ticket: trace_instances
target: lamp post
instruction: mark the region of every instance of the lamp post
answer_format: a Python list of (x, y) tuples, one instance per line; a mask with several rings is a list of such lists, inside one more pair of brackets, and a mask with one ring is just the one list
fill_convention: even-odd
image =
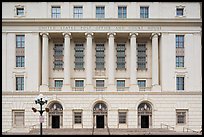
[(42, 135), (42, 124), (43, 120), (42, 119), (42, 115), (44, 111), (49, 112), (49, 108), (45, 108), (45, 110), (42, 110), (42, 106), (45, 104), (47, 104), (47, 100), (48, 101), (46, 96), (44, 99), (43, 94), (40, 94), (39, 96), (35, 98), (35, 102), (36, 104), (40, 104), (40, 110), (37, 110), (37, 109), (33, 107), (32, 109), (34, 112), (34, 113), (38, 111), (40, 114), (40, 135)]

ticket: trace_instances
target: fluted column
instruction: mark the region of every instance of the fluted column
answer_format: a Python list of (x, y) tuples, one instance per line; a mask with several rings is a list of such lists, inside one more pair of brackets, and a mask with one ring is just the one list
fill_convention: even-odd
[(159, 45), (158, 40), (158, 38), (160, 34), (161, 33), (152, 33), (152, 91), (161, 91), (161, 88), (159, 84), (159, 68), (158, 53), (158, 45), (159, 47), (158, 43)]
[(40, 87), (40, 91), (48, 91), (49, 89), (49, 70), (48, 55), (49, 49), (48, 45), (49, 47), (48, 43), (49, 37), (48, 39), (49, 34), (47, 33), (40, 33), (41, 36), (42, 34), (42, 85)]
[(136, 36), (139, 34), (137, 33), (130, 33), (130, 87), (129, 91), (139, 91), (139, 89), (137, 83), (137, 62), (136, 64), (137, 56), (137, 51)]
[(87, 40), (87, 42), (86, 47), (87, 45), (86, 52), (86, 61), (85, 65), (86, 63), (86, 69), (85, 67), (86, 73), (86, 82), (85, 91), (93, 91), (93, 81), (92, 83), (93, 79), (93, 67), (92, 62), (93, 64), (92, 60), (93, 56), (92, 51), (93, 46), (92, 48), (92, 39), (93, 33), (85, 33)]
[(114, 44), (114, 35), (116, 35), (116, 33), (108, 33), (107, 35), (109, 36), (108, 41), (109, 45), (107, 46), (109, 47), (108, 50), (108, 59), (109, 57), (108, 61), (109, 59), (108, 66), (108, 85), (107, 90), (110, 91), (116, 91), (115, 76), (115, 54), (114, 49), (115, 51)]
[(71, 71), (70, 70), (70, 63), (71, 65), (70, 57), (71, 59), (70, 52), (70, 45), (71, 33), (67, 32), (65, 32), (64, 34), (63, 32), (64, 40), (64, 77), (62, 90), (65, 91), (71, 91), (70, 78)]

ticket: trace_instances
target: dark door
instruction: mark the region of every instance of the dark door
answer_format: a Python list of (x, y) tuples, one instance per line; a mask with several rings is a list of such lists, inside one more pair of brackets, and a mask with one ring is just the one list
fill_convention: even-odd
[(149, 116), (141, 116), (141, 128), (149, 128)]
[(97, 115), (96, 118), (96, 128), (104, 128), (104, 115)]
[(52, 128), (60, 128), (60, 116), (52, 116)]

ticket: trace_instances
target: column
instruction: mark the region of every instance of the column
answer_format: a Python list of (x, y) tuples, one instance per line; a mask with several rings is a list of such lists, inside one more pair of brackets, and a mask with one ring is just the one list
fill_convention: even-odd
[(152, 40), (152, 91), (161, 91), (161, 88), (159, 84), (159, 68), (158, 53), (158, 36), (161, 34), (157, 33), (152, 33), (152, 38), (151, 36)]
[(137, 84), (137, 62), (136, 64), (137, 58), (137, 51), (136, 36), (139, 34), (137, 33), (130, 33), (131, 38), (130, 39), (130, 87), (129, 91), (139, 91), (139, 88)]
[(109, 43), (108, 47), (109, 45), (108, 52), (108, 63), (107, 61), (108, 65), (108, 85), (107, 90), (110, 91), (116, 91), (115, 76), (115, 61), (114, 56), (115, 58), (115, 54), (114, 50), (115, 52), (114, 43), (114, 35), (116, 35), (116, 33), (108, 33), (107, 35), (109, 36), (108, 40), (109, 39), (108, 43)]
[(71, 89), (70, 80), (70, 76), (71, 78), (70, 73), (71, 73), (70, 70), (71, 65), (70, 67), (71, 62), (70, 59), (71, 58), (70, 55), (70, 45), (71, 33), (67, 32), (65, 32), (64, 34), (63, 32), (64, 40), (64, 77), (62, 90), (65, 91), (69, 91), (73, 90)]
[(93, 80), (93, 75), (92, 77), (93, 73), (93, 72), (92, 57), (93, 59), (92, 48), (93, 48), (92, 45), (92, 39), (93, 33), (85, 33), (87, 40), (87, 42), (86, 47), (87, 45), (86, 52), (86, 64), (85, 62), (86, 68), (85, 67), (86, 73), (86, 82), (85, 91), (92, 91), (94, 90), (93, 86), (93, 82), (92, 82)]
[(48, 40), (49, 40), (48, 38), (49, 34), (47, 33), (40, 33), (41, 36), (42, 34), (42, 85), (40, 87), (40, 91), (48, 91), (49, 89), (49, 67), (48, 58), (48, 54), (49, 50), (47, 49), (49, 49)]

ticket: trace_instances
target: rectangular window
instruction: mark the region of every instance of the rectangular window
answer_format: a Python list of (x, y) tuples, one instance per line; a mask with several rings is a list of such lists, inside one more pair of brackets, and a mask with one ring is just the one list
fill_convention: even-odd
[(184, 48), (184, 35), (176, 35), (176, 48)]
[(176, 67), (184, 67), (184, 56), (176, 56)]
[(75, 69), (80, 70), (84, 69), (84, 48), (83, 44), (75, 44), (75, 63), (74, 61), (75, 65)]
[(104, 87), (104, 80), (96, 80), (96, 87)]
[(140, 18), (149, 18), (149, 7), (140, 7)]
[(16, 11), (17, 16), (23, 16), (24, 14), (24, 7), (18, 7), (17, 6)]
[(74, 13), (73, 17), (76, 18), (83, 18), (83, 7), (81, 6), (74, 6), (74, 12), (72, 13)]
[(118, 112), (119, 118), (119, 124), (126, 124), (126, 121), (127, 117), (126, 119), (127, 115), (127, 112)]
[(117, 80), (117, 87), (122, 87), (120, 88), (125, 87), (125, 80)]
[(105, 59), (104, 60), (105, 56), (104, 51), (105, 49), (104, 44), (96, 44), (96, 70), (99, 70), (104, 69)]
[(146, 53), (147, 47), (146, 49), (146, 44), (138, 44), (137, 51), (137, 66), (138, 68), (137, 69), (141, 70), (145, 70), (146, 69), (146, 65), (147, 61), (146, 63), (146, 57), (147, 57)]
[(24, 67), (24, 56), (16, 56), (16, 67)]
[(14, 110), (12, 111), (13, 113), (13, 127), (24, 127), (25, 121), (24, 123), (25, 119), (25, 113), (24, 115), (25, 111), (23, 110)]
[(189, 110), (184, 110), (180, 109), (182, 110), (179, 109), (177, 110), (176, 111), (176, 115), (177, 121), (176, 119), (176, 124), (186, 124), (186, 123), (187, 119), (186, 121), (187, 117), (187, 111)]
[(84, 87), (84, 80), (75, 80), (75, 87)]
[(24, 90), (24, 77), (16, 77), (16, 90)]
[(64, 47), (63, 49), (63, 44), (55, 44), (54, 49), (54, 63), (53, 61), (54, 65), (54, 69), (63, 69), (63, 63), (64, 65), (63, 58), (63, 53)]
[(58, 6), (55, 7), (54, 5), (52, 8), (52, 18), (60, 18), (61, 10), (60, 12), (60, 7)]
[(63, 84), (63, 80), (55, 80), (55, 88), (62, 88)]
[(142, 88), (146, 87), (146, 80), (138, 80), (138, 86)]
[(176, 11), (176, 16), (183, 16), (183, 13), (184, 9), (182, 8), (177, 8)]
[(25, 44), (25, 35), (16, 35), (16, 48), (24, 48)]
[(96, 9), (96, 18), (99, 19), (105, 18), (105, 7), (103, 6), (97, 6)]
[(118, 10), (118, 18), (127, 18), (127, 7), (120, 7), (119, 5)]
[(177, 77), (176, 80), (177, 90), (184, 90), (184, 77)]
[(126, 62), (125, 61), (125, 57), (126, 57), (125, 53), (126, 47), (125, 49), (125, 44), (117, 44), (117, 50), (116, 48), (117, 52), (117, 56), (116, 54), (117, 58), (117, 69), (123, 70), (126, 69), (125, 66)]
[(81, 124), (82, 122), (82, 112), (74, 112), (74, 123), (77, 124)]

